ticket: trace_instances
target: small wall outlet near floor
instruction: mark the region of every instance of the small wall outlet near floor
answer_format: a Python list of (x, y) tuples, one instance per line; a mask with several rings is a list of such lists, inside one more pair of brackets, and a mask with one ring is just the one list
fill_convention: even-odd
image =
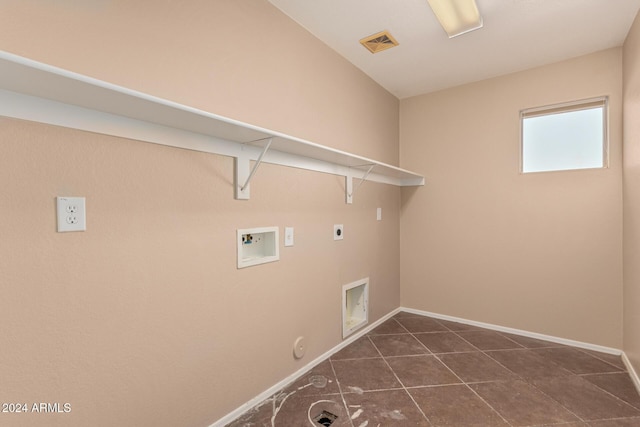
[(86, 231), (86, 222), (85, 199), (84, 197), (56, 197), (57, 209), (57, 231), (61, 232)]
[(334, 224), (334, 229), (333, 234), (334, 240), (343, 240), (344, 236), (344, 226), (341, 224), (336, 224), (335, 226)]

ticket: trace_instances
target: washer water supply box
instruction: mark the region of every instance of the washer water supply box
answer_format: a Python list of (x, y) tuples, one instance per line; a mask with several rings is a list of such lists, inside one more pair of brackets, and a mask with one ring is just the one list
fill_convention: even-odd
[(279, 260), (279, 232), (278, 227), (261, 227), (263, 228), (243, 229), (237, 229), (237, 265), (238, 269), (261, 264)]

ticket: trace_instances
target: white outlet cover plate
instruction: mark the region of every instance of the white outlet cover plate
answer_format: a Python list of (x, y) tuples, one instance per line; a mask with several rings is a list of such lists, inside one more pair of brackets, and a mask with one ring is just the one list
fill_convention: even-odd
[(335, 226), (334, 224), (334, 229), (333, 234), (334, 240), (343, 240), (344, 236), (344, 228), (343, 224), (336, 224)]
[(57, 197), (57, 231), (60, 232), (86, 231), (86, 220), (85, 197)]
[(284, 246), (287, 247), (294, 246), (294, 228), (292, 227), (285, 227), (284, 240)]

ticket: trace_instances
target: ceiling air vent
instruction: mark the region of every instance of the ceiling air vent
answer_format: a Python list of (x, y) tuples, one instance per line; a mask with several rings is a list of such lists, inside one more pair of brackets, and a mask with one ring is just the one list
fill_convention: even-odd
[(398, 43), (389, 32), (383, 31), (367, 37), (360, 40), (360, 43), (372, 53), (377, 53), (384, 50), (394, 47), (398, 45)]

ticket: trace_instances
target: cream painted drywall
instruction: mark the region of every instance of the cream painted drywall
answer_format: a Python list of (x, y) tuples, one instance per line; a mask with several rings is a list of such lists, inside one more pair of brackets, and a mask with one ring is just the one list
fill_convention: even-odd
[(191, 0), (187, 3), (168, 0), (115, 0), (75, 1), (7, 0), (0, 3), (0, 49), (208, 111), (392, 164), (398, 163), (397, 130), (398, 101), (360, 71), (265, 0)]
[[(261, 166), (252, 182), (251, 201), (233, 200), (232, 159), (56, 127), (0, 118), (0, 329), (3, 339), (0, 355), (0, 402), (70, 402), (72, 411), (67, 414), (2, 414), (0, 424), (20, 426), (208, 426), (341, 342), (341, 285), (370, 276), (370, 318), (372, 322), (399, 306), (399, 188), (368, 182), (358, 189), (353, 205), (345, 205), (343, 178), (266, 164)], [(351, 65), (263, 0), (127, 2), (47, 2), (24, 0), (0, 3), (0, 49), (206, 110), (392, 163), (398, 159), (398, 101)], [(236, 266), (235, 229), (259, 226), (295, 227), (295, 247), (281, 247), (281, 261), (237, 271)], [(55, 232), (55, 196), (86, 196), (87, 232), (59, 234)], [(292, 344), (299, 334), (307, 337), (307, 355), (297, 362), (292, 356)], [(337, 243), (331, 238), (335, 222), (345, 224), (345, 239)], [(383, 221), (376, 221), (376, 207), (383, 207)]]
[[(426, 176), (427, 186), (417, 191), (411, 188), (402, 189), (401, 232), (401, 301), (403, 306), (617, 348), (622, 346), (622, 276), (621, 111), (621, 48), (616, 48), (567, 61), (401, 101), (400, 150), (401, 164)], [(604, 95), (610, 96), (610, 165), (609, 169), (529, 174), (519, 174), (519, 110)]]
[(637, 372), (640, 372), (640, 265), (638, 261), (640, 254), (640, 118), (640, 14), (638, 14), (624, 44), (623, 56), (624, 108), (624, 142), (623, 146), (624, 188), (624, 324), (624, 350)]

